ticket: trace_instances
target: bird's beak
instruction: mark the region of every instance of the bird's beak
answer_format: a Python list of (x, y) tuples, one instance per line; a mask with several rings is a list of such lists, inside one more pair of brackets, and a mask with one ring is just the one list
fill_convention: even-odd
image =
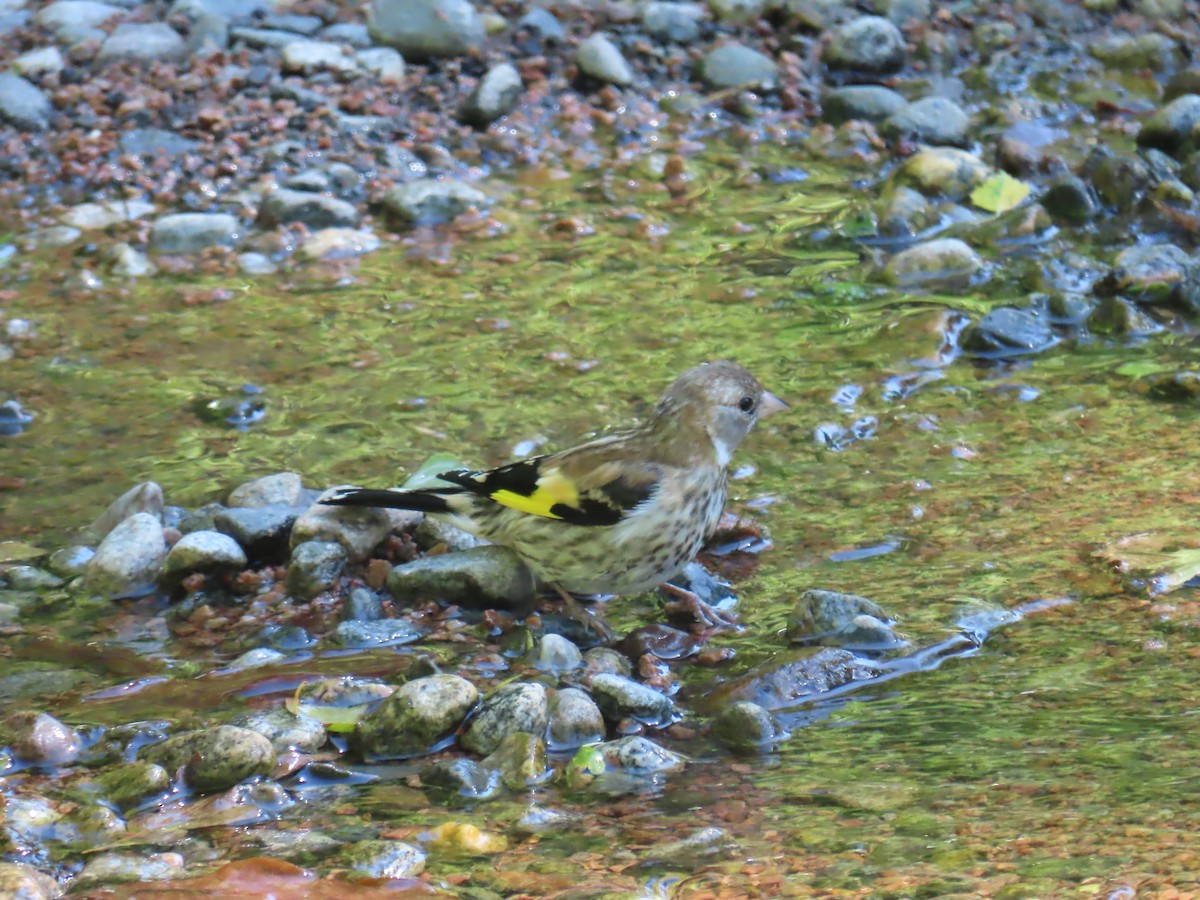
[(758, 417), (762, 419), (777, 413), (789, 410), (791, 406), (770, 392), (765, 390), (759, 404)]

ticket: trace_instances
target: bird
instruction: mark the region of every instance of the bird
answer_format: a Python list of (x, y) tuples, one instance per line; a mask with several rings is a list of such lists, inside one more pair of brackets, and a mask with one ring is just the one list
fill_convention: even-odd
[(790, 408), (785, 402), (763, 387), (748, 370), (733, 361), (719, 360), (690, 367), (671, 382), (644, 423), (563, 450), (484, 470), (452, 469), (436, 476), (444, 484), (416, 489), (335, 488), (318, 501), (325, 505), (379, 507), (422, 511), (495, 544), (510, 548), (540, 580), (570, 602), (575, 595), (637, 595), (662, 584), (705, 626), (722, 627), (736, 622), (691, 592), (665, 583), (678, 576), (715, 531), (727, 500), (727, 471), (734, 452), (760, 420)]

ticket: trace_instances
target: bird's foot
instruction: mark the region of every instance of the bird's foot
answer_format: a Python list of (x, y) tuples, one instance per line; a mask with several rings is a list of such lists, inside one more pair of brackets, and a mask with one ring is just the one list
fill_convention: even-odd
[(742, 627), (733, 612), (724, 610), (703, 600), (694, 592), (669, 583), (665, 583), (659, 587), (664, 593), (673, 598), (664, 605), (668, 614), (691, 613), (701, 626), (715, 630), (728, 629), (738, 629)]
[(608, 645), (614, 642), (617, 636), (615, 632), (602, 620), (591, 612), (583, 607), (577, 599), (558, 585), (552, 585), (553, 589), (564, 601), (565, 610), (569, 616), (595, 635), (601, 644)]

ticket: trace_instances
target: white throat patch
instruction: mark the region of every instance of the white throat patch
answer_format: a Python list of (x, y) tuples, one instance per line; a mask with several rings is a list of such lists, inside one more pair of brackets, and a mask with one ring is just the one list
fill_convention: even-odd
[(717, 454), (717, 459), (718, 465), (722, 468), (726, 468), (729, 464), (732, 458), (734, 448), (730, 446), (720, 438), (713, 436), (712, 441)]

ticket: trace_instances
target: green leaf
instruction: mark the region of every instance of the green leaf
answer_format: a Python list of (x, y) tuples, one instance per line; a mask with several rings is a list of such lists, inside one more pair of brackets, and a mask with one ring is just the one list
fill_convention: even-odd
[(1144, 590), (1152, 596), (1173, 591), (1200, 575), (1200, 547), (1191, 546), (1167, 535), (1151, 533), (1142, 533), (1128, 536), (1112, 542), (1093, 552), (1093, 557), (1106, 560), (1121, 577), (1129, 589)]
[(986, 211), (994, 213), (1005, 212), (1018, 206), (1029, 196), (1031, 188), (1028, 184), (1000, 171), (990, 176), (971, 192), (970, 197), (973, 204)]

